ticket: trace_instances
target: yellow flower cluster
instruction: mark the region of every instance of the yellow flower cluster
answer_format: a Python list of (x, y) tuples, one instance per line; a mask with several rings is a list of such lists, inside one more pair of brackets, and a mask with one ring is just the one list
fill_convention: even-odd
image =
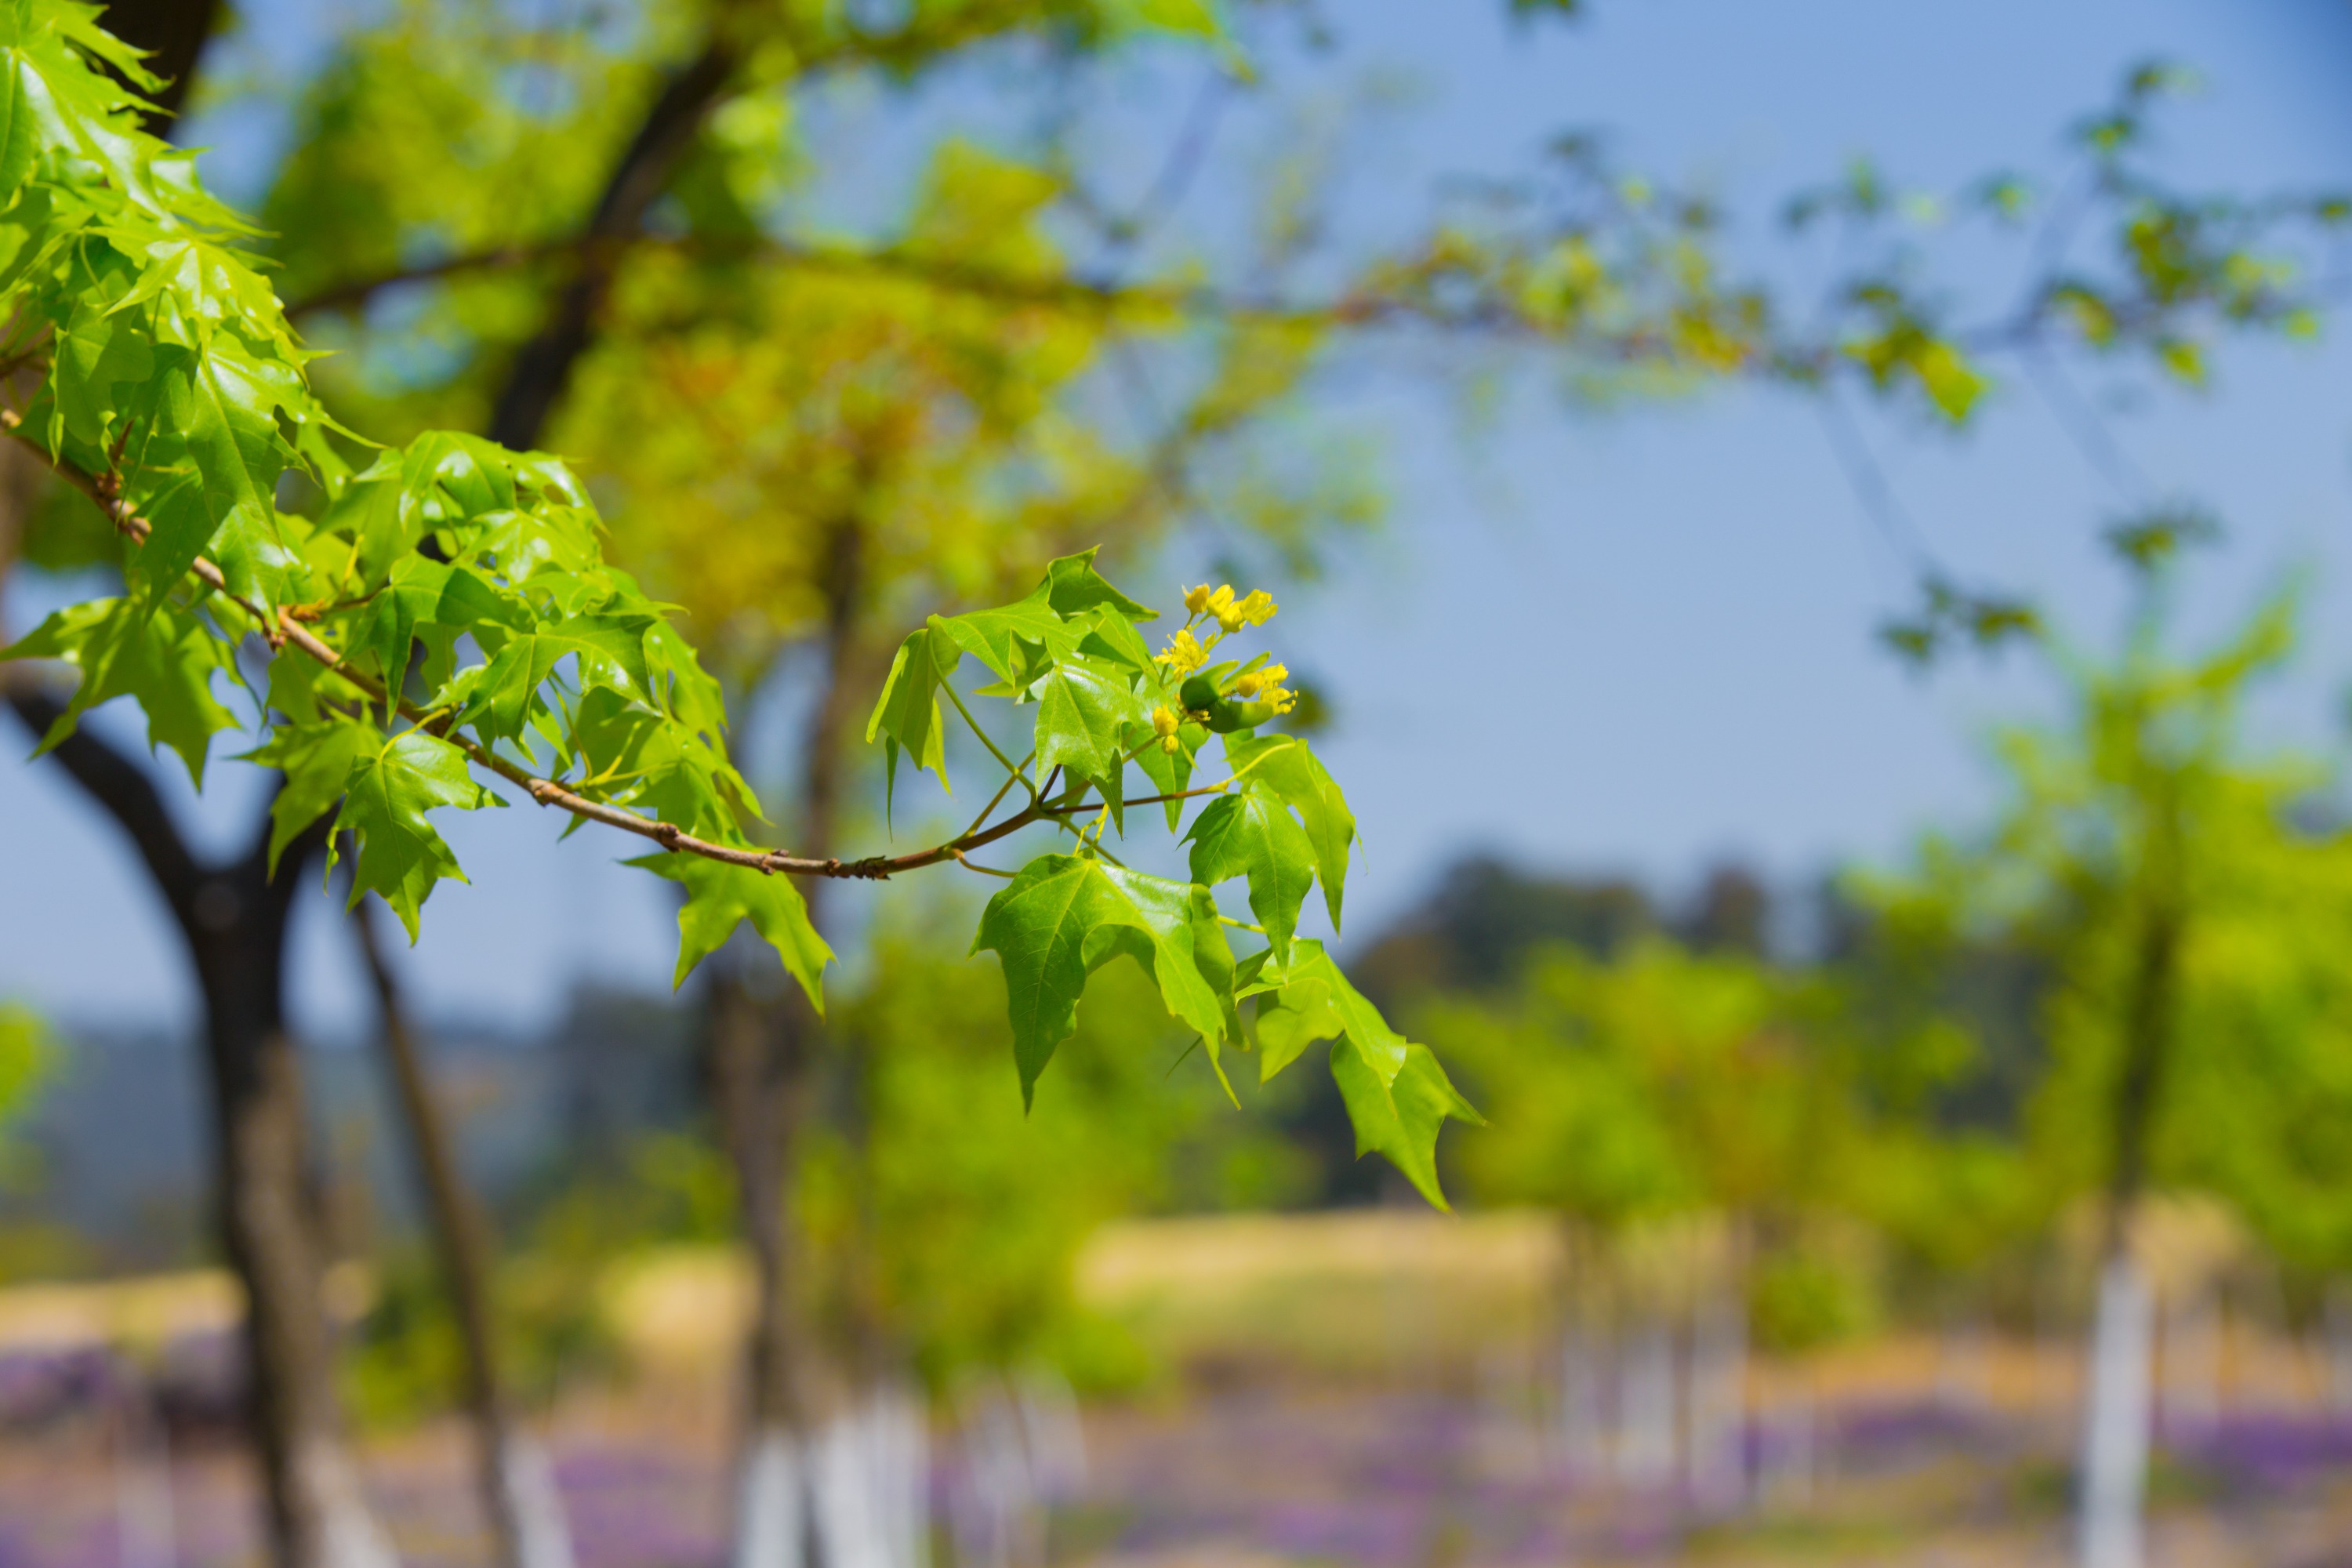
[(1234, 683), (1234, 693), (1245, 700), (1264, 699), (1272, 704), (1276, 713), (1287, 713), (1296, 704), (1296, 694), (1283, 686), (1289, 673), (1286, 665), (1271, 664), (1257, 670), (1242, 675)]
[(1230, 584), (1221, 585), (1213, 590), (1204, 583), (1187, 591), (1184, 601), (1188, 612), (1195, 618), (1205, 616), (1214, 618), (1225, 633), (1238, 632), (1243, 626), (1262, 625), (1277, 614), (1278, 606), (1264, 590), (1255, 590), (1237, 600)]
[(1208, 650), (1198, 642), (1191, 629), (1187, 627), (1178, 630), (1171, 638), (1169, 647), (1154, 658), (1166, 667), (1171, 679), (1181, 679), (1200, 668), (1206, 660)]
[[(1183, 600), (1189, 614), (1187, 623), (1172, 635), (1166, 648), (1154, 656), (1171, 679), (1181, 679), (1202, 668), (1223, 638), (1246, 626), (1261, 626), (1277, 613), (1278, 605), (1260, 589), (1238, 597), (1229, 584), (1213, 588), (1205, 583), (1186, 590)], [(1290, 712), (1297, 697), (1281, 684), (1288, 675), (1286, 666), (1269, 665), (1240, 676), (1232, 685), (1233, 693), (1245, 700), (1265, 700), (1278, 712)], [(1161, 707), (1153, 715), (1156, 738), (1163, 750), (1172, 752), (1178, 749), (1177, 731), (1183, 718)], [(1192, 628), (1204, 619), (1213, 620), (1218, 628), (1202, 640)]]

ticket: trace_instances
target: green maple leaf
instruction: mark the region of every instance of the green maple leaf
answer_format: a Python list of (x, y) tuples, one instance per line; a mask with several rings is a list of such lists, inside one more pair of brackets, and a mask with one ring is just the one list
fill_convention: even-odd
[(581, 686), (614, 685), (616, 676), (631, 696), (650, 697), (651, 681), (644, 652), (644, 636), (651, 616), (594, 615), (579, 616), (507, 635), (482, 669), (456, 722), (471, 723), (485, 741), (518, 737), (530, 714), (533, 699), (564, 658), (575, 658)]
[(381, 743), (382, 736), (369, 724), (356, 721), (332, 719), (278, 727), (266, 744), (247, 755), (247, 760), (282, 770), (283, 783), (270, 807), (271, 831), (268, 852), (269, 870), (274, 878), (283, 848), (339, 799), (362, 755)]
[(1157, 619), (1157, 612), (1118, 591), (1094, 569), (1099, 545), (1076, 554), (1056, 558), (1049, 562), (1045, 578), (1032, 595), (1043, 595), (1054, 611), (1066, 617), (1075, 617), (1098, 606), (1107, 606), (1128, 623)]
[(86, 297), (77, 302), (73, 318), (57, 337), (52, 353), (52, 373), (47, 385), (68, 435), (92, 447), (103, 447), (118, 414), (115, 387), (127, 384), (135, 387), (150, 382), (154, 374), (154, 356), (150, 342), (135, 322), (113, 313), (100, 298)]
[(21, 50), (12, 47), (0, 57), (0, 190), (15, 192), (22, 189), (29, 177), (40, 147), (38, 128), (32, 104), (28, 100), (33, 68)]
[(1094, 570), (1095, 550), (1055, 559), (1033, 592), (1011, 605), (952, 616), (933, 616), (929, 625), (985, 664), (1013, 691), (1030, 687), (1037, 674), (1035, 652), (1024, 657), (1023, 643), (1052, 660), (1075, 652), (1090, 635), (1105, 639), (1105, 651), (1126, 657), (1128, 649), (1111, 623), (1155, 618), (1156, 613), (1118, 591)]
[(928, 626), (986, 665), (1010, 689), (1020, 690), (1034, 679), (1038, 659), (1075, 651), (1084, 633), (1069, 625), (1051, 607), (1043, 586), (1028, 597), (1012, 605), (949, 617), (933, 616)]
[(1443, 1122), (1450, 1117), (1478, 1123), (1483, 1120), (1455, 1089), (1429, 1049), (1420, 1044), (1408, 1045), (1405, 1062), (1387, 1083), (1367, 1062), (1349, 1035), (1333, 1043), (1329, 1065), (1355, 1130), (1358, 1158), (1374, 1151), (1387, 1157), (1436, 1208), (1448, 1208), (1435, 1169), (1434, 1148)]
[(809, 919), (803, 899), (791, 879), (688, 854), (660, 854), (626, 861), (681, 885), (688, 895), (679, 912), (680, 949), (673, 986), (681, 985), (697, 964), (728, 939), (747, 918), (774, 950), (821, 1015), (823, 1009), (822, 973), (833, 954)]
[(1324, 891), (1334, 931), (1340, 927), (1342, 900), (1350, 848), (1356, 836), (1355, 820), (1339, 787), (1303, 739), (1280, 735), (1263, 737), (1235, 733), (1224, 736), (1224, 753), (1236, 776), (1245, 776), (1297, 811), (1315, 856), (1315, 868)]
[(1264, 786), (1245, 784), (1240, 793), (1218, 797), (1196, 821), (1184, 838), (1193, 846), (1189, 858), (1192, 880), (1208, 887), (1235, 876), (1247, 877), (1250, 904), (1277, 956), (1286, 956), (1302, 904), (1312, 880), (1316, 860), (1315, 847), (1286, 805)]
[(1038, 704), (1034, 731), (1036, 766), (1042, 774), (1059, 765), (1075, 780), (1096, 780), (1117, 816), (1128, 734), (1136, 724), (1150, 725), (1150, 709), (1130, 687), (1129, 675), (1118, 667), (1075, 653), (1057, 661), (1030, 689)]
[(514, 474), (515, 456), (488, 441), (464, 432), (427, 431), (412, 441), (402, 456), (403, 488), (430, 527), (440, 528), (488, 514), (512, 511), (519, 506)]
[(929, 626), (908, 635), (898, 650), (866, 731), (868, 744), (879, 734), (884, 738), (886, 760), (886, 813), (894, 793), (896, 765), (902, 750), (912, 758), (919, 771), (931, 770), (945, 788), (950, 787), (945, 772), (944, 729), (938, 692), (961, 662), (961, 655), (952, 637)]
[(397, 454), (386, 453), (344, 485), (320, 520), (325, 530), (349, 534), (354, 544), (354, 567), (362, 583), (377, 584), (413, 554), (424, 533), (419, 510), (406, 502)]
[(467, 553), (495, 559), (509, 583), (539, 578), (544, 574), (590, 574), (604, 569), (593, 515), (582, 507), (549, 505), (488, 514), (466, 542)]
[[(690, 731), (716, 745), (728, 731), (723, 689), (718, 680), (704, 669), (694, 648), (671, 623), (661, 619), (648, 628), (642, 641), (649, 672), (655, 680), (656, 698), (667, 702), (669, 712)], [(754, 806), (749, 814), (757, 820), (759, 814)]]
[(1232, 994), (1235, 964), (1211, 893), (1206, 888), (1097, 862), (1101, 876), (1133, 907), (1137, 922), (1108, 940), (1126, 951), (1152, 973), (1171, 1016), (1201, 1034), (1213, 1064), (1225, 1039), (1241, 1037), (1242, 1032)]
[(82, 679), (59, 718), (43, 738), (35, 754), (46, 753), (72, 733), (84, 711), (120, 696), (132, 697), (146, 717), (150, 750), (167, 745), (180, 755), (196, 786), (201, 789), (211, 735), (236, 726), (238, 721), (212, 696), (212, 678), (219, 673), (236, 679), (233, 649), (193, 611), (168, 605), (151, 616), (128, 599), (102, 599), (60, 609), (19, 642), (0, 651), (0, 660), (31, 658), (58, 658), (79, 668)]
[(1083, 631), (1077, 650), (1094, 658), (1112, 662), (1147, 679), (1154, 690), (1161, 687), (1161, 671), (1134, 622), (1109, 605), (1100, 605), (1073, 619)]
[(723, 755), (678, 721), (636, 706), (608, 687), (586, 692), (573, 712), (570, 741), (583, 770), (571, 786), (593, 798), (651, 810), (658, 819), (721, 843), (740, 840), (739, 817), (757, 818), (756, 805), (747, 785)]
[(509, 602), (491, 583), (471, 570), (432, 560), (411, 551), (394, 563), (385, 584), (352, 616), (347, 643), (352, 651), (372, 656), (386, 687), (387, 713), (396, 705), (398, 692), (406, 679), (413, 644), (421, 626), (436, 626), (458, 631), (518, 624), (525, 613)]
[(1076, 1005), (1092, 972), (1122, 952), (1135, 958), (1152, 974), (1172, 1016), (1200, 1033), (1213, 1052), (1234, 1032), (1230, 997), (1233, 964), (1205, 889), (1122, 869), (1088, 857), (1045, 854), (1030, 862), (985, 908), (971, 952), (995, 951), (1003, 966), (1024, 1105), (1058, 1045), (1075, 1031)]
[(420, 907), (439, 879), (467, 880), (454, 855), (425, 815), (440, 806), (473, 809), (503, 804), (478, 784), (467, 771), (466, 754), (453, 744), (420, 730), (410, 730), (357, 755), (345, 784), (335, 830), (353, 833), (357, 847), (351, 901), (354, 906), (364, 891), (376, 891), (402, 920), (413, 943), (417, 937)]
[(372, 700), (361, 689), (299, 651), (281, 650), (270, 659), (265, 709), (277, 710), (296, 723), (311, 723), (331, 715), (331, 709), (322, 709), (322, 702), (346, 707), (363, 706)]
[[(1276, 994), (1271, 1007), (1262, 1000), (1259, 1012), (1263, 1081), (1269, 1080), (1312, 1042), (1343, 1032), (1353, 1038), (1368, 1062), (1386, 1081), (1402, 1067), (1408, 1042), (1350, 983), (1318, 940), (1295, 940), (1286, 961), (1267, 953), (1260, 968), (1244, 975), (1238, 995)], [(1296, 1016), (1276, 1021), (1276, 1043), (1266, 1043), (1269, 1012), (1288, 1012)]]
[(1391, 1160), (1435, 1206), (1446, 1207), (1434, 1167), (1434, 1143), (1443, 1122), (1448, 1116), (1475, 1123), (1483, 1121), (1450, 1083), (1433, 1053), (1395, 1031), (1346, 977), (1318, 941), (1294, 941), (1286, 963), (1266, 954), (1241, 974), (1238, 995), (1260, 994), (1256, 1028), (1264, 1080), (1272, 1079), (1318, 1040), (1333, 1040), (1329, 1065), (1356, 1131), (1358, 1155), (1376, 1151)]
[(267, 607), (280, 603), (299, 563), (278, 531), (274, 498), (278, 479), (297, 457), (277, 423), (279, 409), (297, 416), (308, 412), (309, 395), (296, 368), (256, 359), (224, 335), (203, 350), (161, 342), (154, 346), (154, 423), (168, 433), (142, 447), (132, 499), (152, 530), (131, 561), (134, 595), (151, 605), (175, 585), (200, 554), (212, 557), (232, 594)]

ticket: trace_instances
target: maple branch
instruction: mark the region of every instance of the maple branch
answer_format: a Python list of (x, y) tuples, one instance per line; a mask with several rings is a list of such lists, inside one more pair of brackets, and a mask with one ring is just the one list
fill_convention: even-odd
[[(961, 851), (982, 847), (1050, 816), (1042, 799), (990, 828), (963, 834), (929, 848), (898, 856), (874, 856), (854, 860), (798, 856), (719, 844), (621, 808), (587, 798), (556, 782), (535, 774), (469, 738), (444, 728), (433, 731), (472, 762), (525, 792), (533, 801), (653, 840), (667, 849), (770, 873), (878, 880), (961, 858)], [(417, 725), (431, 725), (436, 716), (405, 699), (395, 700), (383, 683), (345, 663), (341, 654), (282, 609), (273, 612), (232, 592), (217, 564), (199, 555), (188, 574), (249, 616), (273, 647), (290, 647), (318, 663), (372, 700)], [(100, 479), (54, 456), (22, 431), (20, 416), (0, 409), (0, 427), (37, 454), (60, 478), (90, 499), (121, 533), (139, 543), (150, 537), (150, 523), (134, 513), (110, 478)]]

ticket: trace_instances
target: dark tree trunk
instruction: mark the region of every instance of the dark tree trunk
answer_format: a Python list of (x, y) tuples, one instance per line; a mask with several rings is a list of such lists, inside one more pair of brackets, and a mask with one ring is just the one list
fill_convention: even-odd
[(477, 1466), (482, 1500), (500, 1568), (570, 1568), (574, 1560), (568, 1527), (544, 1453), (515, 1415), (500, 1370), (492, 1309), (492, 1263), (495, 1254), (487, 1220), (464, 1184), (446, 1120), (432, 1088), (395, 976), (384, 954), (373, 900), (363, 899), (353, 911), (355, 931), (379, 1004), (383, 1045), (425, 1208), (429, 1230), (457, 1323), (466, 1366), (465, 1401), (478, 1444)]
[[(284, 1015), (283, 954), (293, 891), (324, 840), (317, 829), (289, 847), (274, 879), (268, 870), (266, 817), (245, 856), (215, 867), (195, 860), (143, 771), (86, 731), (68, 739), (55, 753), (68, 773), (128, 833), (183, 934), (205, 1004), (206, 1060), (213, 1089), (219, 1221), (225, 1251), (245, 1288), (252, 1425), (262, 1461), (273, 1554), (282, 1568), (393, 1568), (391, 1551), (367, 1508), (343, 1433), (335, 1389), (333, 1346), (320, 1289), (326, 1258), (313, 1205), (299, 1063)], [(10, 704), (34, 735), (43, 734), (62, 710), (50, 697), (19, 691)]]

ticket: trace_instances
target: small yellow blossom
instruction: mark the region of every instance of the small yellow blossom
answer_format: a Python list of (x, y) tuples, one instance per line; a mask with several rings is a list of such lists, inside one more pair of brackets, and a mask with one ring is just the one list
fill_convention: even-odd
[(1265, 689), (1279, 686), (1286, 678), (1288, 673), (1286, 666), (1274, 664), (1243, 675), (1235, 681), (1234, 691), (1244, 700), (1256, 699)]
[(1163, 752), (1173, 754), (1181, 747), (1177, 732), (1181, 722), (1177, 715), (1165, 706), (1158, 706), (1153, 710), (1152, 721), (1157, 741)]
[(1189, 628), (1177, 630), (1171, 638), (1169, 647), (1155, 657), (1156, 660), (1163, 665), (1171, 678), (1181, 678), (1200, 668), (1206, 660), (1207, 651), (1198, 641)]
[(1283, 687), (1289, 672), (1285, 665), (1272, 664), (1240, 677), (1234, 683), (1234, 693), (1245, 700), (1262, 699), (1268, 702), (1276, 713), (1288, 713), (1296, 704), (1296, 694)]
[(1184, 596), (1185, 606), (1191, 615), (1199, 616), (1208, 609), (1213, 596), (1211, 588), (1205, 583), (1186, 590)]
[[(1223, 629), (1230, 633), (1247, 626), (1260, 625), (1272, 618), (1279, 607), (1264, 590), (1255, 590), (1237, 602), (1213, 603), (1211, 608)], [(1229, 594), (1229, 590), (1220, 590), (1221, 594)]]

